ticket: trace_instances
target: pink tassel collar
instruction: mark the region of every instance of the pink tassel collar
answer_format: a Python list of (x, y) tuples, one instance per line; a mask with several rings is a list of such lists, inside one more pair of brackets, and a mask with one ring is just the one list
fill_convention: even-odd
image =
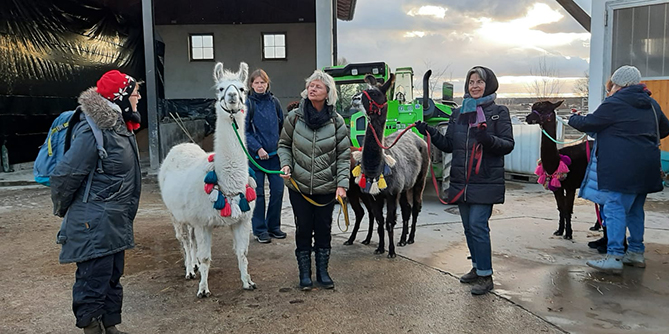
[(569, 171), (570, 171), (568, 167), (571, 163), (571, 158), (565, 155), (560, 155), (560, 162), (558, 167), (554, 173), (548, 174), (544, 169), (541, 160), (538, 161), (537, 167), (535, 171), (535, 175), (539, 176), (537, 183), (542, 184), (544, 188), (551, 191), (555, 191), (561, 188), (561, 181), (565, 180)]

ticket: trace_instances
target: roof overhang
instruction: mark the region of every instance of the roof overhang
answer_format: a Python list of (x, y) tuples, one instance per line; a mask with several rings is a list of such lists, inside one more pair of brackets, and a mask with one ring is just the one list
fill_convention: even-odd
[(347, 21), (351, 21), (353, 19), (357, 0), (337, 0), (337, 18), (341, 20)]

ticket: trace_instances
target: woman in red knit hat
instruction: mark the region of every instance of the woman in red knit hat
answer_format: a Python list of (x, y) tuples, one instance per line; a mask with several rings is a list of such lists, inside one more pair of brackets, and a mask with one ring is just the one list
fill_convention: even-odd
[(124, 251), (134, 247), (133, 222), (138, 208), (141, 186), (141, 178), (138, 149), (133, 131), (139, 128), (141, 119), (136, 107), (140, 97), (137, 80), (116, 70), (112, 70), (102, 75), (96, 86), (84, 91), (78, 98), (79, 105), (71, 118), (67, 135), (66, 152), (56, 166), (50, 178), (54, 214), (64, 218), (56, 240), (62, 247), (59, 258), (60, 263), (77, 263), (76, 279), (73, 289), (73, 311), (76, 317), (76, 326), (84, 329), (84, 333), (102, 333), (113, 334), (122, 333), (115, 326), (120, 323), (123, 293), (120, 281), (124, 268)]

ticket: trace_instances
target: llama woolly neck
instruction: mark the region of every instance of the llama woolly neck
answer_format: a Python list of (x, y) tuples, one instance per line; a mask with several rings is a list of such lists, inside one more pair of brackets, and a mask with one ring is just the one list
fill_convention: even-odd
[[(561, 159), (558, 151), (557, 144), (554, 142), (542, 132), (541, 141), (541, 152), (540, 152), (542, 164), (545, 171), (550, 174), (553, 174), (559, 167)], [(554, 114), (549, 119), (541, 124), (541, 128), (549, 135), (556, 139), (557, 127), (556, 115)]]
[[(218, 182), (222, 192), (226, 194), (238, 193), (244, 190), (248, 177), (247, 158), (241, 145), (235, 133), (230, 116), (222, 112), (217, 112), (218, 118), (216, 122), (216, 129), (214, 143), (214, 151), (217, 157), (214, 161), (214, 171), (219, 175)], [(244, 113), (238, 113), (234, 116), (237, 120), (238, 130), (245, 146), (245, 126)], [(226, 116), (220, 117), (222, 115)]]

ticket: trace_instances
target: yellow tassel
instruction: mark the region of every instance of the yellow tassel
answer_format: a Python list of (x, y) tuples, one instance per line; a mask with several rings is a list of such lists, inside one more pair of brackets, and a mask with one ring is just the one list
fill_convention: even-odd
[(360, 165), (357, 165), (352, 171), (352, 175), (355, 177), (357, 177), (361, 175), (361, 169)]
[(387, 185), (383, 175), (382, 174), (379, 176), (378, 185), (379, 189), (383, 189), (387, 188)]

